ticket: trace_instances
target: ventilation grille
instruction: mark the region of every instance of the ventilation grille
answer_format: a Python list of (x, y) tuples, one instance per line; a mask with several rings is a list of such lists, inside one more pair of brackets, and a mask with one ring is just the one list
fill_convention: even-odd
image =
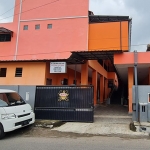
[(15, 78), (16, 77), (22, 77), (22, 68), (16, 68)]

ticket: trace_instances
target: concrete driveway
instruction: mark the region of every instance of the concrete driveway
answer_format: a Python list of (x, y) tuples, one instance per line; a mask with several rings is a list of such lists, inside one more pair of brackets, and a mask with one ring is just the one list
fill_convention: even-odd
[(129, 129), (129, 125), (132, 120), (132, 116), (130, 115), (128, 115), (128, 108), (124, 106), (116, 105), (109, 105), (105, 106), (101, 105), (103, 106), (97, 106), (99, 107), (95, 108), (94, 117), (94, 123), (84, 123), (72, 122), (68, 122), (61, 126), (53, 129), (52, 130), (63, 132), (69, 132), (83, 134), (103, 135), (107, 135), (126, 136), (138, 137), (145, 136), (149, 136), (149, 134), (147, 133), (138, 132), (134, 132)]

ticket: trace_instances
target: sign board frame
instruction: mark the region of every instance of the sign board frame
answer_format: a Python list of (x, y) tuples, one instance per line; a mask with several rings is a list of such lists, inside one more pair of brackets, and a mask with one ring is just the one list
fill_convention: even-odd
[(50, 62), (50, 73), (67, 73), (67, 63), (65, 62)]

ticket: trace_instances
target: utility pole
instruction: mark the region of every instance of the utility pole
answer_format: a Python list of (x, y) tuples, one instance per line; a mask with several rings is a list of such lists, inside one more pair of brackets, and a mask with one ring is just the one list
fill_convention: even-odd
[(137, 72), (138, 59), (138, 55), (137, 51), (134, 51), (134, 71), (135, 85), (135, 96), (136, 110), (136, 121), (140, 120), (138, 118), (138, 104), (139, 106), (138, 102), (139, 104), (138, 95), (138, 85)]

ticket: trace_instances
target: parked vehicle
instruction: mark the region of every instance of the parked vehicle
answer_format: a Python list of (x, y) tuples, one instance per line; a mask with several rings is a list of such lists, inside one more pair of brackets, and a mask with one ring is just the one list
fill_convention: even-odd
[(26, 103), (18, 93), (14, 91), (10, 90), (0, 89), (0, 139), (2, 139), (5, 135), (6, 132), (12, 131), (25, 126), (33, 124), (35, 121), (35, 115), (30, 105)]

